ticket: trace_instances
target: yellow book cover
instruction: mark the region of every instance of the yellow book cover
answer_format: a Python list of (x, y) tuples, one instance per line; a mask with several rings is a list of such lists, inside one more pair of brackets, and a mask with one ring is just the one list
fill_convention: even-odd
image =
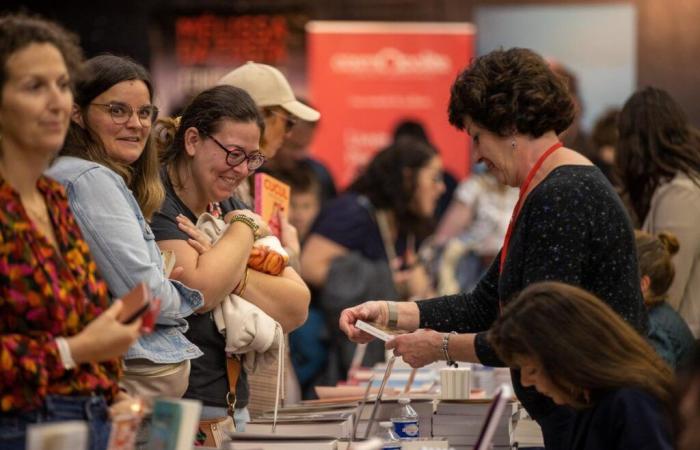
[(279, 219), (279, 214), (286, 219), (288, 215), (290, 200), (290, 186), (283, 182), (265, 173), (255, 173), (255, 191), (254, 210), (258, 214), (267, 222), (273, 234), (279, 238), (281, 230), (281, 225)]

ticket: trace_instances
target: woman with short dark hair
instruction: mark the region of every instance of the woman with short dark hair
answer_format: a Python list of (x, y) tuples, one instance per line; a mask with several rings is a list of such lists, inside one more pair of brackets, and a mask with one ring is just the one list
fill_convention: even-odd
[[(532, 283), (544, 280), (555, 280), (582, 286), (601, 298), (639, 331), (645, 327), (645, 316), (640, 289), (633, 230), (620, 199), (602, 173), (577, 151), (563, 147), (557, 135), (571, 123), (574, 113), (573, 101), (562, 79), (553, 73), (542, 58), (529, 49), (496, 50), (477, 59), (458, 76), (452, 88), (449, 110), (450, 123), (472, 136), (474, 154), (501, 183), (521, 189), (502, 248), (490, 268), (471, 292), (424, 301), (397, 303), (381, 301), (368, 302), (342, 312), (340, 325), (350, 338), (359, 342), (368, 342), (372, 337), (353, 326), (357, 319), (376, 321), (416, 332), (399, 336), (387, 345), (413, 366), (418, 367), (440, 359), (476, 362), (492, 366), (504, 366), (487, 340), (486, 333), (513, 296)], [(564, 440), (571, 423), (570, 411), (555, 406), (548, 398), (520, 385), (516, 370), (513, 377), (516, 394), (530, 414), (541, 425), (547, 449), (565, 448)], [(451, 335), (452, 330), (463, 334)]]

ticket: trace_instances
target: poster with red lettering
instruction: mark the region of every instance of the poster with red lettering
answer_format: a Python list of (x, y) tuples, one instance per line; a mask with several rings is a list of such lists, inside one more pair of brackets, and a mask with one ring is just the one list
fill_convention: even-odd
[(250, 8), (250, 13), (241, 15), (235, 5), (222, 6), (213, 14), (209, 8), (193, 6), (184, 11), (174, 6), (164, 6), (161, 12), (151, 19), (151, 26), (149, 30), (151, 54), (151, 71), (156, 92), (155, 98), (162, 115), (177, 114), (192, 97), (203, 90), (212, 87), (225, 74), (249, 60), (273, 65), (291, 74), (304, 73), (303, 41), (304, 33), (300, 26), (290, 26), (295, 16), (281, 10), (276, 13), (255, 13), (254, 8)]
[(465, 178), (469, 169), (468, 136), (448, 125), (447, 110), (451, 85), (459, 72), (467, 66), (474, 53), (475, 29), (470, 23), (401, 23), (313, 21), (307, 24), (307, 70), (310, 96), (314, 105), (322, 114), (312, 148), (312, 154), (326, 164), (332, 172), (339, 187), (345, 188), (378, 150), (391, 142), (394, 128), (401, 120), (414, 120), (423, 124), (432, 143), (441, 153), (445, 168), (459, 179)]

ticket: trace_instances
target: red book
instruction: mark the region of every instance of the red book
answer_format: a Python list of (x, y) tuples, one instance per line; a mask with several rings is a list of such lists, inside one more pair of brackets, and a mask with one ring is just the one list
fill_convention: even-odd
[(254, 176), (255, 185), (254, 204), (254, 210), (258, 214), (267, 222), (273, 234), (279, 238), (281, 231), (281, 225), (279, 221), (280, 213), (284, 218), (288, 218), (288, 213), (290, 201), (290, 186), (283, 182), (265, 173), (256, 173)]

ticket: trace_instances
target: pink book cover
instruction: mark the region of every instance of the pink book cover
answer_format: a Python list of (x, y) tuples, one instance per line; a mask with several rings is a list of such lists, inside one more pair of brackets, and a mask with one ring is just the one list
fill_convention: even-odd
[(265, 173), (256, 173), (254, 176), (255, 192), (254, 197), (254, 210), (258, 214), (268, 223), (273, 234), (279, 238), (281, 231), (281, 225), (279, 221), (278, 213), (281, 213), (282, 217), (287, 218), (288, 214), (290, 199), (290, 186), (283, 182)]

